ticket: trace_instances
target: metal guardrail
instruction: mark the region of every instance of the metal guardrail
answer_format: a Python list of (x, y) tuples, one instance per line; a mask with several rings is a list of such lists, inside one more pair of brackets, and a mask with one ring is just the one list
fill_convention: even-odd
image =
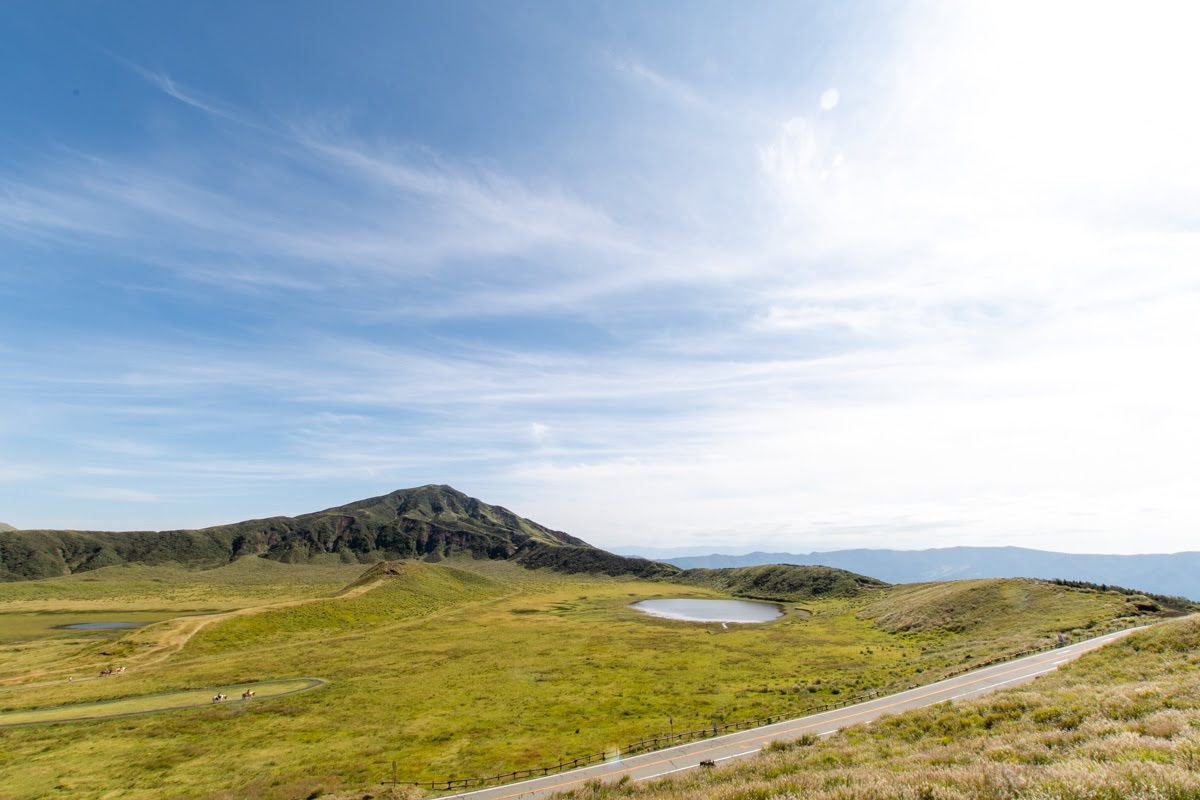
[[(627, 756), (650, 752), (693, 741), (833, 710), (914, 689), (994, 665), (1066, 646), (1072, 642), (1052, 642), (967, 665), (944, 673), (931, 682), (889, 687), (885, 690), (874, 690), (831, 702), (816, 704), (765, 717), (721, 724), (715, 723), (708, 728), (643, 738), (614, 751), (587, 754), (545, 766), (528, 768), (487, 776), (424, 781), (397, 779), (394, 761), (392, 779), (380, 782), (384, 785), (402, 785), (433, 790), (450, 791), (477, 788), (563, 772)], [(1123, 620), (1125, 624), (1104, 626), (1087, 638), (1094, 638), (1145, 624), (1145, 620)]]

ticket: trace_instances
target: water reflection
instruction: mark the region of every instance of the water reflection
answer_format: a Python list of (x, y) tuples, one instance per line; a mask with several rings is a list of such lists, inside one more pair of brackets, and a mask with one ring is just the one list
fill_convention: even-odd
[(774, 604), (739, 600), (721, 600), (673, 598), (647, 600), (634, 603), (631, 607), (654, 616), (685, 621), (710, 622), (758, 623), (774, 620), (782, 615), (780, 607)]

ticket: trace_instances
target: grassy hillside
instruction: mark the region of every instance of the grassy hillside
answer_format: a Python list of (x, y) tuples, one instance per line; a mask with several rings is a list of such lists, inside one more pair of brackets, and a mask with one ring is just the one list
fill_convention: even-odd
[(15, 527), (3, 522), (0, 522), (0, 531), (13, 531), (17, 530)]
[[(420, 780), (505, 771), (618, 747), (646, 736), (805, 709), (866, 691), (927, 681), (971, 663), (1053, 638), (1055, 630), (1106, 624), (1129, 610), (1124, 597), (1063, 587), (1029, 586), (1032, 599), (1022, 611), (997, 605), (994, 623), (894, 631), (878, 625), (872, 610), (894, 593), (898, 604), (909, 600), (910, 587), (875, 588), (853, 597), (821, 597), (784, 605), (786, 614), (772, 623), (724, 627), (654, 618), (629, 608), (634, 601), (667, 596), (728, 597), (704, 586), (524, 568), (510, 561), (458, 557), (436, 564), (418, 561), (365, 567), (338, 562), (290, 564), (250, 557), (213, 571), (124, 565), (58, 579), (0, 585), (0, 712), (269, 681), (321, 677), (328, 685), (312, 692), (268, 701), (66, 725), (0, 729), (0, 796), (100, 798), (119, 785), (127, 798), (303, 798), (317, 791), (372, 793), (395, 759), (403, 777)], [(182, 616), (112, 637), (29, 635), (31, 620), (66, 621), (92, 607), (141, 612), (221, 610), (219, 616)], [(130, 666), (120, 677), (96, 679), (97, 670), (112, 663)], [(1020, 633), (1002, 634), (1012, 615), (1021, 616)]]
[(1188, 618), (1163, 625), (1108, 646), (1026, 686), (962, 704), (946, 704), (885, 718), (871, 726), (857, 726), (829, 739), (775, 748), (752, 760), (644, 784), (591, 786), (564, 796), (578, 798), (639, 798), (643, 800), (742, 800), (801, 797), (807, 800), (924, 800), (928, 798), (1009, 800), (1041, 798), (1063, 800), (1131, 800), (1200, 797), (1200, 619)]
[[(593, 549), (583, 541), (518, 516), (501, 507), (489, 505), (446, 486), (423, 486), (296, 517), (276, 517), (202, 529), (156, 532), (0, 531), (0, 581), (39, 579), (77, 573), (125, 563), (168, 564), (213, 568), (250, 554), (294, 564), (332, 555), (346, 563), (371, 563), (388, 559), (421, 558), (433, 561), (465, 552), (478, 558), (505, 559), (524, 557), (554, 565), (544, 551), (566, 546), (577, 552)], [(634, 569), (648, 562), (612, 556)]]
[(979, 579), (973, 580), (897, 586), (865, 606), (859, 614), (882, 629), (903, 637), (915, 637), (937, 642), (939, 657), (970, 663), (981, 659), (976, 643), (982, 639), (994, 647), (1010, 651), (1020, 649), (1020, 644), (1031, 639), (1048, 639), (1062, 632), (1074, 638), (1100, 632), (1111, 619), (1145, 616), (1172, 617), (1195, 609), (1185, 600), (1182, 605), (1166, 608), (1139, 595), (1085, 588), (1071, 588), (1035, 579)]

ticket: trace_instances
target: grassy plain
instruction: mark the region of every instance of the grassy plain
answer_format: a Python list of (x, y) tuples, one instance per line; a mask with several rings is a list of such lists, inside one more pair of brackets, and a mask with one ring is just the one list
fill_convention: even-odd
[(645, 784), (591, 785), (563, 796), (581, 800), (741, 800), (802, 797), (811, 800), (1188, 800), (1200, 797), (1200, 620), (1191, 617), (1141, 632), (1089, 654), (1028, 686), (953, 706), (946, 704), (888, 717), (871, 726), (856, 726), (827, 740), (777, 747), (752, 760)]
[[(289, 565), (250, 559), (210, 572), (115, 566), (78, 578), (0, 585), (0, 626), (6, 611), (57, 613), (93, 608), (221, 613), (158, 623), (103, 641), (40, 639), (5, 646), (0, 712), (311, 676), (330, 682), (323, 690), (249, 704), (71, 724), (0, 729), (0, 797), (296, 798), (377, 785), (396, 760), (401, 778), (419, 780), (501, 772), (618, 747), (647, 735), (796, 710), (870, 689), (934, 679), (945, 672), (1052, 637), (1055, 631), (1095, 628), (1132, 610), (1125, 597), (1022, 581), (962, 582), (940, 592), (938, 617), (908, 626), (906, 619), (931, 601), (919, 586), (873, 591), (865, 596), (783, 604), (789, 613), (772, 624), (728, 627), (657, 619), (628, 608), (636, 600), (665, 596), (722, 597), (703, 587), (530, 571), (502, 561), (408, 562), (381, 582), (343, 590), (364, 568), (357, 565)], [(113, 662), (131, 665), (119, 679), (65, 681), (65, 674), (88, 675)]]

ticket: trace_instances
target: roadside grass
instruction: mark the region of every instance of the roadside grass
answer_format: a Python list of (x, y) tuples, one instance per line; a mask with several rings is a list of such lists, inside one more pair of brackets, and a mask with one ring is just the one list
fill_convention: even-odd
[[(24, 711), (0, 713), (0, 727), (44, 723), (78, 721), (184, 709), (193, 707), (213, 705), (213, 696), (218, 692), (228, 695), (227, 707), (235, 707), (242, 702), (259, 702), (265, 699), (311, 689), (322, 685), (322, 681), (311, 679), (261, 682), (161, 694), (92, 703), (83, 703)], [(247, 701), (240, 697), (247, 690), (255, 691), (255, 697)]]
[(1200, 796), (1200, 619), (1186, 618), (1143, 631), (1091, 653), (1029, 685), (956, 705), (945, 704), (883, 718), (870, 726), (856, 726), (830, 738), (801, 747), (770, 748), (760, 757), (644, 784), (592, 784), (560, 796), (575, 799), (708, 800), (803, 797), (809, 800), (919, 800), (928, 798), (1000, 800), (1192, 800)]
[[(776, 622), (751, 626), (688, 623), (655, 618), (628, 608), (636, 600), (670, 596), (725, 597), (703, 587), (526, 570), (509, 563), (465, 560), (432, 564), (413, 562), (369, 592), (330, 598), (327, 567), (273, 566), (260, 584), (227, 589), (240, 598), (289, 574), (311, 584), (292, 587), (286, 597), (317, 600), (229, 619), (200, 630), (166, 661), (132, 669), (117, 680), (62, 681), (0, 688), (0, 709), (11, 711), (312, 675), (331, 680), (326, 689), (249, 706), (233, 716), (217, 708), (63, 725), (0, 729), (0, 795), (13, 798), (121, 796), (131, 798), (289, 798), (379, 785), (395, 759), (401, 779), (422, 780), (500, 773), (615, 748), (642, 737), (807, 708), (867, 691), (933, 680), (945, 672), (1052, 637), (1053, 632), (1123, 615), (1126, 604), (1105, 595), (1018, 581), (998, 581), (1000, 596), (1017, 598), (995, 612), (1020, 619), (984, 621), (955, 632), (942, 625), (892, 632), (877, 625), (879, 595), (784, 604), (788, 613)], [(172, 628), (160, 622), (103, 644), (104, 652), (136, 655)], [(203, 599), (225, 592), (228, 582), (200, 588), (187, 582), (206, 573), (188, 573), (164, 581)], [(104, 667), (113, 657), (90, 651), (71, 655), (68, 663)], [(129, 592), (130, 581), (111, 580), (113, 592)], [(41, 669), (62, 668), (53, 650)], [(152, 568), (133, 583), (154, 583)]]

